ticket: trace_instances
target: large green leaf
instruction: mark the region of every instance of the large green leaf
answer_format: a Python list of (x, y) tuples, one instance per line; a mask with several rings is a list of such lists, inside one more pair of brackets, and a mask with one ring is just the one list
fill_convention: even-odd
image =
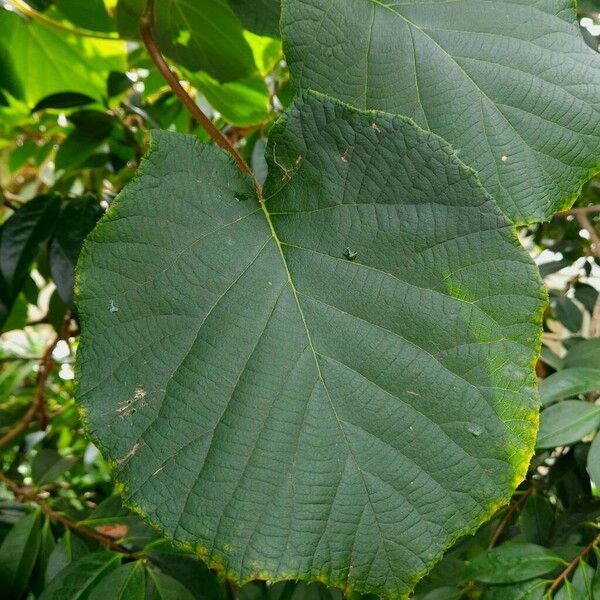
[(583, 42), (575, 17), (573, 0), (451, 0), (413, 0), (409, 2), (370, 0), (288, 0), (283, 3), (282, 29), (286, 55), (297, 88), (318, 90), (362, 108), (379, 109), (405, 115), (442, 136), (458, 150), (463, 161), (477, 170), (483, 183), (509, 217), (519, 223), (542, 219), (575, 200), (582, 182), (600, 168), (600, 122), (598, 104), (600, 93), (600, 57)]
[[(194, 71), (202, 70), (220, 82), (234, 81), (256, 73), (256, 66), (251, 49), (243, 34), (242, 26), (226, 0), (162, 0), (156, 3), (156, 14), (154, 32), (160, 47), (169, 57), (181, 65)], [(138, 37), (139, 19), (147, 0), (119, 0), (117, 7), (117, 23), (120, 32), (131, 37)]]
[(301, 99), (272, 132), (268, 152), (270, 168), (263, 205), (255, 199), (251, 183), (220, 150), (201, 145), (192, 137), (158, 133), (142, 170), (86, 241), (79, 269), (79, 307), (84, 329), (78, 356), (79, 394), (90, 432), (116, 466), (127, 500), (180, 544), (190, 544), (242, 582), (252, 577), (318, 579), (337, 585), (401, 598), (459, 534), (472, 530), (504, 502), (525, 473), (534, 442), (538, 403), (532, 368), (539, 331), (539, 313), (544, 299), (533, 263), (519, 245), (511, 225), (444, 141), (399, 117), (358, 112), (331, 101), (311, 96)]
[(0, 9), (0, 43), (4, 44), (11, 56), (14, 70), (22, 79), (24, 100), (32, 107), (41, 99), (49, 95), (62, 92), (77, 92), (101, 100), (106, 94), (106, 79), (110, 71), (122, 71), (126, 69), (125, 42), (109, 41), (78, 37), (58, 30), (38, 22), (25, 22), (19, 15)]

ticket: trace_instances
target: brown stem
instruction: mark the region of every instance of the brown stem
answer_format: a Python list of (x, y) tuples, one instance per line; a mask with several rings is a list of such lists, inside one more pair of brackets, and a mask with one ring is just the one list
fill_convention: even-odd
[(13, 494), (18, 500), (34, 503), (52, 520), (61, 524), (72, 531), (84, 537), (96, 540), (111, 550), (124, 554), (135, 559), (140, 558), (139, 554), (131, 552), (110, 538), (95, 530), (78, 524), (62, 514), (55, 511), (42, 501), (39, 497), (23, 488), (0, 472), (0, 480)]
[(9, 0), (10, 4), (19, 11), (31, 18), (58, 30), (82, 37), (87, 37), (105, 40), (120, 41), (124, 39), (120, 37), (73, 27), (54, 20), (39, 12), (22, 0)]
[(0, 448), (4, 447), (12, 442), (29, 427), (35, 416), (39, 414), (40, 418), (40, 429), (44, 430), (47, 426), (46, 393), (46, 385), (49, 374), (53, 367), (52, 354), (59, 341), (68, 337), (70, 322), (70, 318), (68, 315), (59, 333), (46, 350), (40, 362), (39, 368), (36, 381), (36, 390), (35, 397), (28, 410), (19, 422), (7, 433), (0, 440)]
[(518, 500), (511, 503), (504, 517), (495, 531), (488, 545), (488, 551), (493, 549), (512, 517), (520, 508), (526, 499), (532, 492), (534, 488), (528, 488), (521, 496)]
[(600, 543), (600, 532), (584, 549), (580, 551), (561, 573), (553, 582), (549, 589), (550, 593), (554, 592), (568, 576), (585, 556), (593, 549), (596, 544)]
[(154, 0), (147, 0), (144, 12), (140, 18), (140, 32), (143, 41), (153, 62), (174, 93), (188, 111), (198, 122), (218, 145), (232, 155), (241, 170), (251, 175), (254, 180), (258, 192), (260, 187), (250, 167), (232, 144), (204, 113), (196, 103), (182, 87), (179, 81), (166, 62), (154, 38), (152, 31), (154, 23)]
[(586, 207), (575, 208), (565, 211), (558, 212), (555, 216), (565, 217), (568, 216), (576, 216), (579, 214), (585, 214), (596, 213), (600, 212), (600, 205), (590, 205)]

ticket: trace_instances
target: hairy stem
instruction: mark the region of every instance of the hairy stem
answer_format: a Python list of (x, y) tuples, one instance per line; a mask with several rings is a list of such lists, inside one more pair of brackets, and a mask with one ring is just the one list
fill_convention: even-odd
[(251, 169), (244, 159), (237, 151), (233, 145), (204, 113), (196, 103), (183, 88), (178, 79), (166, 62), (154, 38), (152, 30), (154, 23), (154, 0), (147, 0), (145, 9), (140, 19), (140, 31), (142, 39), (151, 58), (157, 68), (174, 93), (191, 115), (205, 130), (218, 145), (230, 153), (242, 171), (252, 175), (258, 192), (260, 187)]

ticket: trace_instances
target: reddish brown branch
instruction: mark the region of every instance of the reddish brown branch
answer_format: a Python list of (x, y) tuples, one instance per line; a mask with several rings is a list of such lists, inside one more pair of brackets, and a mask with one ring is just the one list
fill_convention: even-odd
[(528, 488), (521, 496), (518, 500), (511, 502), (511, 503), (504, 517), (495, 531), (488, 545), (488, 551), (493, 549), (508, 524), (513, 516), (520, 508), (528, 497), (532, 492), (534, 488)]
[(152, 31), (154, 23), (154, 0), (147, 0), (145, 9), (140, 19), (140, 31), (142, 39), (153, 62), (174, 93), (191, 115), (205, 130), (217, 144), (231, 154), (242, 171), (246, 172), (253, 177), (257, 190), (261, 189), (251, 169), (245, 160), (237, 151), (233, 145), (204, 113), (196, 103), (184, 89), (166, 62), (154, 38)]
[(95, 530), (78, 524), (62, 514), (55, 511), (42, 501), (38, 496), (23, 488), (0, 472), (0, 480), (13, 494), (20, 501), (34, 503), (52, 520), (63, 525), (63, 526), (80, 535), (95, 540), (102, 544), (107, 548), (113, 551), (124, 554), (132, 558), (140, 558), (139, 554), (131, 552), (110, 538)]
[(584, 549), (580, 551), (561, 573), (553, 582), (549, 589), (550, 593), (554, 592), (569, 575), (586, 555), (593, 549), (596, 544), (600, 543), (600, 532)]
[(52, 354), (59, 341), (64, 339), (68, 336), (70, 324), (70, 318), (68, 315), (59, 333), (46, 350), (40, 362), (36, 380), (36, 391), (34, 399), (28, 410), (18, 423), (7, 433), (0, 440), (0, 448), (4, 447), (11, 443), (22, 433), (27, 430), (35, 417), (39, 414), (40, 420), (40, 427), (43, 431), (47, 425), (47, 405), (46, 407), (47, 395), (46, 386), (48, 377), (53, 367)]

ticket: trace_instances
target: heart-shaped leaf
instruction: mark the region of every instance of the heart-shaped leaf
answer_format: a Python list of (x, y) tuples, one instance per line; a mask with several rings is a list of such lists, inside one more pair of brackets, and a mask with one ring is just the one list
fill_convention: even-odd
[(79, 269), (79, 306), (84, 331), (79, 354), (80, 397), (90, 432), (116, 467), (127, 500), (178, 543), (195, 546), (211, 566), (219, 564), (240, 582), (253, 577), (319, 579), (333, 585), (403, 598), (457, 536), (472, 530), (506, 501), (524, 475), (534, 445), (538, 404), (533, 369), (544, 297), (533, 263), (519, 245), (512, 225), (444, 141), (401, 117), (359, 112), (322, 97), (306, 96), (272, 130), (267, 152), (270, 172), (262, 201), (257, 200), (251, 183), (220, 150), (200, 144), (194, 137), (158, 132), (139, 176), (130, 184), (86, 242)]
[(571, 0), (452, 0), (413, 0), (409, 2), (370, 0), (288, 0), (283, 3), (282, 30), (287, 59), (297, 88), (319, 90), (360, 108), (379, 109), (408, 116), (443, 137), (460, 152), (461, 160), (478, 171), (481, 181), (507, 215), (517, 223), (544, 219), (576, 198), (582, 183), (599, 170), (600, 148), (600, 56), (583, 42)]

